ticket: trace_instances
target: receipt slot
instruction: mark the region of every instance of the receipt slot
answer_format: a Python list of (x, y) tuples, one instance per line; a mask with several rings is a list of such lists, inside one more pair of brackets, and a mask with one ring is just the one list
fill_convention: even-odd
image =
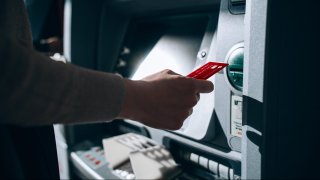
[(226, 69), (226, 75), (229, 83), (233, 90), (242, 92), (243, 82), (243, 66), (244, 52), (244, 48), (243, 43), (238, 43), (240, 44), (237, 44), (231, 48), (226, 57), (226, 61), (229, 65)]

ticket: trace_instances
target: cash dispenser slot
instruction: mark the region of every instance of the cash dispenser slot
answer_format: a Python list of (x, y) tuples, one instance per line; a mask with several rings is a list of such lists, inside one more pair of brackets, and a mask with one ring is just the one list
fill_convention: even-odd
[(229, 9), (230, 13), (235, 15), (240, 14), (244, 14), (245, 12), (245, 10), (246, 0), (229, 0)]
[(247, 1), (243, 0), (230, 0), (230, 3), (235, 6), (240, 6), (241, 4), (241, 6), (245, 5), (245, 2)]

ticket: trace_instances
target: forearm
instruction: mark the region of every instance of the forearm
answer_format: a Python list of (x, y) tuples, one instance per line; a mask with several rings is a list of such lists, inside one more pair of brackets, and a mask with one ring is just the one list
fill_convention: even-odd
[(47, 57), (40, 54), (29, 48), (6, 39), (6, 43), (2, 42), (1, 49), (1, 70), (0, 83), (1, 87), (0, 92), (1, 99), (0, 120), (3, 123), (7, 123), (23, 125), (41, 125), (57, 123), (74, 123), (100, 121), (110, 120), (118, 116), (121, 109), (124, 96), (124, 83), (122, 78), (116, 75), (92, 71), (61, 63), (52, 61)]

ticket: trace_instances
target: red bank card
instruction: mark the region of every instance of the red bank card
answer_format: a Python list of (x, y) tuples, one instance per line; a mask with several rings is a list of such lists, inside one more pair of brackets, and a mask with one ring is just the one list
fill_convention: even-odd
[(225, 67), (229, 65), (230, 64), (224, 63), (212, 62), (208, 62), (188, 75), (186, 76), (189, 77), (197, 79), (202, 79), (204, 80), (209, 78), (213, 75), (221, 70)]

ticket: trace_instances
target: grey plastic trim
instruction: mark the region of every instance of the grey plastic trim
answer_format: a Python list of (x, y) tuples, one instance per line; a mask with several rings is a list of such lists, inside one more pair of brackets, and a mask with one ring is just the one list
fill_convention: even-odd
[[(256, 113), (262, 112), (263, 95), (264, 73), (265, 51), (267, 18), (267, 5), (268, 1), (251, 0), (247, 0), (245, 20), (245, 35), (244, 72), (243, 95), (247, 101), (244, 105), (243, 113), (247, 114), (242, 121), (246, 123), (245, 124), (242, 129), (243, 133), (242, 142), (242, 168), (241, 166), (242, 174), (242, 179), (261, 179), (261, 160), (260, 145), (257, 140), (253, 140), (252, 136), (258, 138), (262, 136), (261, 130), (257, 124), (261, 124), (262, 119), (262, 115)], [(247, 136), (251, 133), (251, 137)]]
[[(217, 32), (217, 40), (214, 49), (211, 50), (208, 57), (214, 61), (220, 62), (224, 62), (227, 56), (229, 51), (237, 44), (244, 41), (244, 15), (234, 15), (229, 12), (228, 5), (228, 0), (222, 0), (220, 6), (219, 22)], [(215, 82), (215, 109), (217, 117), (216, 123), (220, 123), (223, 133), (227, 140), (228, 145), (232, 150), (240, 152), (241, 150), (241, 138), (235, 138), (231, 134), (231, 130), (230, 126), (231, 122), (231, 98), (233, 91), (228, 84), (228, 80), (226, 79), (224, 74), (220, 73), (214, 76)], [(232, 144), (229, 142), (232, 141)]]
[(71, 23), (72, 9), (72, 5), (71, 0), (66, 0), (64, 6), (64, 15), (63, 36), (64, 36), (63, 41), (63, 49), (64, 55), (69, 63), (71, 59)]

